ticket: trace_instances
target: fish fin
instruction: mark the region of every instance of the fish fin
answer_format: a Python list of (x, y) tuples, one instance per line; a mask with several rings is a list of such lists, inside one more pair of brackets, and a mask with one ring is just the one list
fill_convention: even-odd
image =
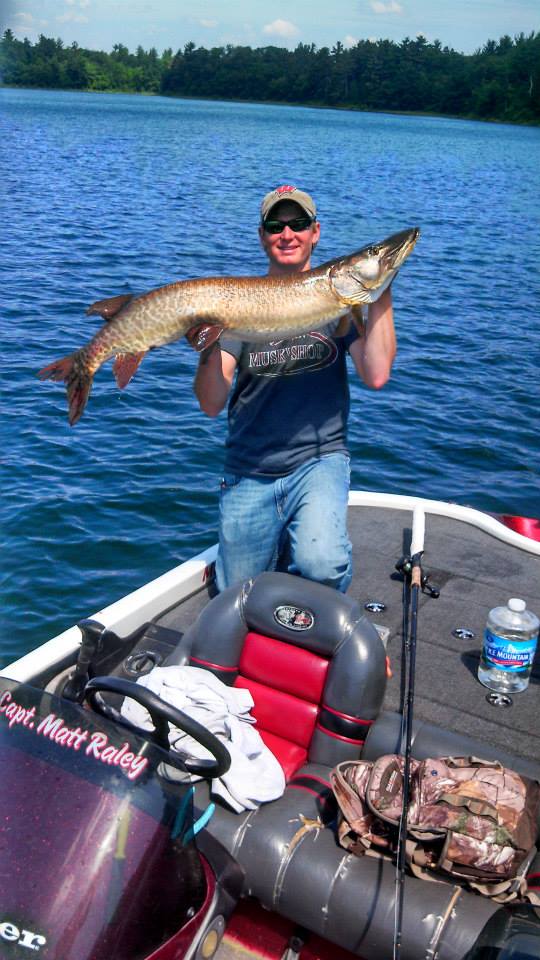
[(360, 279), (356, 278), (351, 274), (339, 273), (334, 266), (329, 273), (329, 280), (333, 291), (342, 303), (353, 307), (376, 302), (390, 285), (398, 272), (397, 268), (390, 270), (385, 279), (378, 283), (374, 283), (369, 287), (364, 285)]
[(41, 381), (49, 379), (57, 382), (65, 380), (71, 368), (73, 355), (71, 355), (54, 362), (40, 370), (37, 375)]
[(340, 338), (346, 336), (349, 332), (351, 325), (351, 316), (350, 312), (349, 312), (339, 320), (338, 324), (335, 330), (332, 335), (335, 338)]
[(92, 387), (93, 375), (85, 364), (80, 355), (80, 350), (73, 354), (56, 361), (39, 371), (38, 376), (41, 380), (50, 379), (57, 382), (64, 381), (66, 385), (68, 404), (68, 421), (73, 426), (80, 418), (84, 410)]
[(124, 294), (94, 302), (86, 311), (86, 315), (95, 314), (99, 314), (106, 320), (110, 320), (115, 316), (134, 299), (134, 294)]
[(185, 335), (190, 345), (198, 352), (200, 352), (210, 346), (217, 341), (224, 329), (221, 325), (207, 322), (206, 321), (194, 325), (187, 331)]
[(366, 320), (367, 314), (365, 311), (365, 305), (356, 305), (351, 307), (350, 313), (355, 323), (356, 328), (360, 336), (364, 336), (366, 332)]
[(120, 389), (124, 389), (130, 381), (136, 372), (140, 364), (148, 351), (143, 351), (137, 353), (117, 354), (113, 366), (113, 371), (117, 384)]
[(348, 274), (343, 274), (339, 273), (332, 268), (329, 274), (329, 278), (332, 289), (342, 304), (352, 306), (370, 302), (371, 292), (362, 285), (361, 281)]

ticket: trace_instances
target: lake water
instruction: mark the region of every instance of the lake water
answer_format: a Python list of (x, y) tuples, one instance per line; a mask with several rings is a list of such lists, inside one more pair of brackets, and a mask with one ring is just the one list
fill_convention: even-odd
[(92, 301), (126, 291), (140, 292), (177, 279), (214, 274), (258, 274), (267, 269), (256, 235), (259, 202), (265, 191), (282, 182), (302, 185), (316, 196), (323, 228), (317, 263), (380, 239), (398, 229), (419, 224), (423, 236), (393, 287), (399, 351), (392, 379), (382, 392), (371, 392), (352, 379), (350, 442), (353, 487), (448, 499), (496, 512), (540, 515), (540, 437), (538, 416), (540, 211), (540, 129), (453, 120), (130, 96), (2, 89), (0, 95), (2, 170), (3, 369), (2, 624), (0, 663), (7, 662), (214, 542), (226, 416), (211, 421), (199, 412), (191, 392), (196, 359), (183, 341), (151, 353), (126, 391), (118, 392), (109, 365), (98, 373), (87, 410), (76, 428), (68, 427), (64, 386), (37, 381), (36, 371), (86, 342), (99, 324), (84, 311)]

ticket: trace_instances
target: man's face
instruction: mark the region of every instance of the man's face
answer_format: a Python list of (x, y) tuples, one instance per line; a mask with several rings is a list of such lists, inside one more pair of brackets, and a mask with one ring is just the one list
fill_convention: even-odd
[[(302, 272), (310, 269), (310, 259), (313, 246), (317, 243), (320, 233), (320, 223), (311, 224), (306, 230), (296, 232), (286, 225), (281, 233), (273, 234), (269, 233), (261, 227), (259, 231), (262, 245), (270, 261), (269, 274), (290, 273)], [(299, 205), (291, 201), (285, 200), (275, 205), (271, 210), (268, 219), (281, 221), (285, 223), (307, 215)]]

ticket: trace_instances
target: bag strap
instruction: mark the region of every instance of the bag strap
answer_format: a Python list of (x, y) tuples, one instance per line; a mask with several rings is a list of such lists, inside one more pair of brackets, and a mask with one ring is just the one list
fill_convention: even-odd
[(358, 761), (343, 761), (332, 770), (330, 776), (332, 787), (341, 811), (346, 820), (352, 825), (354, 821), (364, 817), (367, 812), (367, 808), (363, 800), (350, 784), (347, 777), (347, 773), (352, 767), (365, 766), (372, 766), (366, 762)]

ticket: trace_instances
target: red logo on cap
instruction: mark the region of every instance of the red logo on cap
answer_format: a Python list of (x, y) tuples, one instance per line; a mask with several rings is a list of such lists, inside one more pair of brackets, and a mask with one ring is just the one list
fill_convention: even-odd
[(284, 193), (294, 192), (297, 189), (296, 186), (288, 185), (284, 185), (277, 188), (276, 187), (275, 193), (280, 195)]

